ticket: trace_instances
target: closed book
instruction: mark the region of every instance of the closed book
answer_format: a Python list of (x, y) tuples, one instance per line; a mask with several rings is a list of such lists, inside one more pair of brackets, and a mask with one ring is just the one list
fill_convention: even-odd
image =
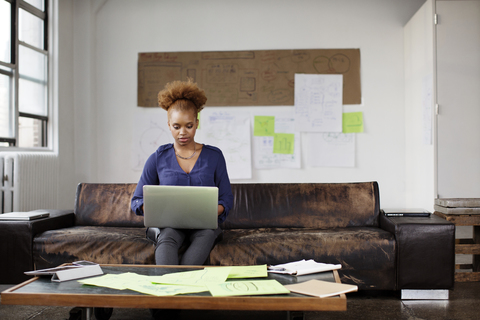
[(8, 213), (0, 214), (0, 220), (22, 221), (26, 221), (38, 219), (42, 218), (47, 217), (49, 216), (49, 212), (41, 210), (36, 210), (38, 211), (20, 212), (12, 212)]
[(422, 209), (417, 209), (403, 208), (401, 209), (383, 209), (385, 216), (390, 217), (429, 217), (431, 213), (429, 211)]
[(285, 287), (292, 292), (312, 296), (316, 296), (322, 298), (339, 295), (343, 293), (354, 292), (358, 290), (358, 287), (355, 285), (344, 284), (319, 280), (312, 280), (304, 282), (295, 284), (285, 285)]

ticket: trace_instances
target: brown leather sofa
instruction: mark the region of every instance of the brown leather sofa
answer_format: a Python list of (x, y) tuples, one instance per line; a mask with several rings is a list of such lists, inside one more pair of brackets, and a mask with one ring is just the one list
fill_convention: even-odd
[[(454, 283), (454, 225), (434, 215), (421, 218), (385, 217), (380, 209), (378, 184), (374, 182), (358, 183), (327, 183), (233, 184), (234, 205), (227, 219), (221, 226), (224, 232), (212, 251), (207, 263), (213, 265), (237, 265), (276, 264), (305, 259), (313, 259), (319, 262), (342, 264), (340, 272), (342, 282), (358, 285), (360, 290), (441, 289), (451, 289)], [(74, 213), (61, 213), (73, 217), (62, 225), (56, 224), (54, 228), (33, 235), (32, 254), (35, 269), (40, 269), (78, 260), (89, 260), (104, 264), (154, 264), (154, 244), (145, 237), (143, 218), (132, 213), (129, 204), (136, 184), (82, 184), (77, 185)]]

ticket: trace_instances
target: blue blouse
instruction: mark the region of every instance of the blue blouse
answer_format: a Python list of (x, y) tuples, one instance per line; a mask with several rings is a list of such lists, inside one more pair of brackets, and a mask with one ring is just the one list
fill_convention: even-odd
[(147, 160), (131, 201), (131, 209), (138, 215), (143, 215), (143, 211), (141, 207), (143, 204), (143, 185), (168, 185), (191, 186), (216, 186), (219, 190), (219, 199), (218, 204), (222, 204), (225, 209), (223, 213), (218, 217), (218, 222), (222, 223), (226, 218), (233, 205), (233, 196), (224, 157), (220, 149), (208, 145), (204, 145), (198, 158), (191, 172), (187, 174), (179, 165), (176, 156), (172, 143), (160, 146)]

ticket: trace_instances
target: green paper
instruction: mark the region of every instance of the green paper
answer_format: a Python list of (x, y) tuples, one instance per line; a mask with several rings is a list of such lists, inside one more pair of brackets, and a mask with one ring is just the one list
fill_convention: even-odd
[(106, 274), (101, 276), (89, 278), (78, 280), (79, 282), (86, 285), (90, 285), (115, 289), (119, 290), (123, 290), (128, 289), (129, 285), (141, 281), (148, 281), (148, 276), (139, 275), (135, 273), (124, 273), (120, 274)]
[(180, 294), (204, 292), (209, 290), (204, 286), (172, 285), (158, 285), (152, 283), (152, 278), (154, 277), (141, 275), (134, 273), (124, 273), (120, 274), (108, 274), (98, 277), (83, 279), (77, 281), (85, 285), (90, 285), (115, 289), (120, 290), (128, 289), (146, 294), (158, 296), (170, 296)]
[(294, 142), (295, 136), (294, 134), (282, 133), (275, 133), (274, 136), (274, 140), (273, 153), (282, 154), (293, 154), (294, 152)]
[(274, 136), (275, 122), (275, 117), (273, 116), (255, 116), (254, 119), (254, 136)]
[(364, 132), (363, 117), (363, 113), (361, 112), (352, 112), (350, 113), (343, 113), (342, 130), (343, 133), (360, 133)]
[(162, 276), (156, 276), (150, 277), (151, 281), (155, 283), (162, 284), (189, 285), (187, 286), (203, 286), (207, 283), (221, 283), (225, 282), (231, 270), (231, 267), (225, 267), (223, 268), (206, 268), (202, 270), (198, 270), (183, 272), (172, 273), (166, 274)]
[(219, 284), (206, 284), (212, 296), (216, 297), (231, 296), (254, 295), (284, 294), (288, 294), (290, 291), (287, 289), (276, 280), (260, 280), (256, 281), (232, 281)]
[(255, 266), (237, 266), (231, 267), (231, 269), (230, 273), (228, 277), (229, 279), (242, 278), (259, 278), (266, 277), (268, 276), (267, 269), (267, 265), (257, 265)]
[(140, 282), (133, 284), (133, 283), (127, 288), (129, 289), (138, 292), (151, 295), (160, 296), (171, 296), (180, 294), (184, 294), (204, 292), (209, 290), (204, 286), (203, 287), (197, 286), (191, 286), (169, 285), (162, 285), (154, 284), (150, 282)]

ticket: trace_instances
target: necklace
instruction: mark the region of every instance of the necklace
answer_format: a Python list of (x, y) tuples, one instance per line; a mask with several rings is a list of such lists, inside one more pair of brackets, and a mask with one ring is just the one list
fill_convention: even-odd
[(194, 145), (194, 153), (189, 157), (185, 157), (181, 156), (175, 151), (177, 157), (178, 157), (185, 160), (191, 159), (196, 153), (196, 142)]

